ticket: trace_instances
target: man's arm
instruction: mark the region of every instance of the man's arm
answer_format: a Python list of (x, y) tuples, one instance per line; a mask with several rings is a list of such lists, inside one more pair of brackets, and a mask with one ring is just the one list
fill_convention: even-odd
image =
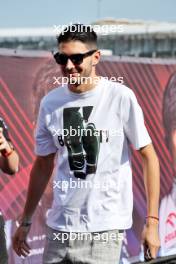
[(158, 158), (155, 152), (154, 148), (152, 144), (150, 144), (145, 147), (141, 148), (139, 151), (143, 159), (144, 182), (146, 192), (147, 200), (147, 214), (149, 215), (158, 217), (159, 202), (160, 186), (160, 171)]
[[(31, 221), (32, 216), (45, 189), (47, 185), (52, 174), (52, 173), (54, 166), (54, 161), (55, 153), (43, 157), (41, 156), (37, 156), (37, 157), (32, 168), (30, 175), (29, 188), (28, 186), (27, 198), (22, 216), (21, 222), (24, 223), (30, 223)], [(30, 249), (27, 243), (26, 244), (26, 240), (30, 227), (30, 225), (22, 225), (24, 224), (20, 225), (15, 234), (13, 238), (13, 247), (16, 252), (19, 256), (26, 256), (29, 252)]]
[(43, 156), (37, 156), (37, 157), (32, 168), (30, 175), (29, 188), (28, 186), (27, 198), (25, 206), (22, 217), (22, 221), (27, 219), (31, 220), (33, 214), (36, 208), (47, 185), (52, 174), (52, 173), (54, 166), (54, 161), (55, 153), (54, 153), (47, 156), (41, 157)]
[(160, 245), (158, 233), (158, 222), (157, 218), (158, 218), (159, 205), (160, 183), (160, 170), (158, 158), (152, 144), (150, 144), (140, 149), (139, 151), (143, 159), (144, 182), (146, 192), (147, 204), (147, 216), (149, 216), (146, 221), (146, 225), (144, 230), (143, 233), (143, 240), (147, 242), (148, 245), (151, 252), (152, 258), (155, 258), (159, 247)]

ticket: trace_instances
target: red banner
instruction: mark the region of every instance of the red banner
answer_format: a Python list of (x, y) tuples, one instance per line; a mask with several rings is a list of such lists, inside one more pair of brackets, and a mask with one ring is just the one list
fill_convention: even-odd
[[(43, 96), (50, 90), (58, 86), (58, 78), (61, 74), (60, 68), (55, 62), (50, 53), (37, 54), (31, 51), (22, 54), (0, 55), (0, 116), (4, 119), (8, 126), (12, 141), (20, 157), (20, 171), (14, 176), (10, 176), (0, 173), (0, 193), (1, 209), (6, 219), (16, 219), (21, 213), (24, 206), (29, 177), (29, 173), (34, 159), (34, 146), (33, 133), (40, 101)], [(173, 169), (172, 158), (165, 141), (165, 133), (163, 125), (163, 97), (164, 91), (169, 82), (171, 77), (176, 71), (176, 61), (153, 59), (128, 59), (116, 57), (104, 57), (101, 61), (97, 68), (97, 73), (108, 78), (116, 77), (114, 79), (121, 81), (123, 76), (123, 82), (134, 91), (143, 110), (147, 127), (151, 136), (152, 140), (160, 161), (161, 171), (161, 199), (168, 196), (172, 187), (174, 178)], [(133, 157), (134, 204), (134, 221), (133, 228), (127, 233), (128, 241), (134, 241), (127, 246), (128, 255), (138, 255), (140, 250), (140, 237), (146, 213), (146, 206), (141, 159), (136, 151)], [(45, 215), (50, 205), (52, 195), (51, 184), (46, 191), (39, 207), (36, 214), (36, 225), (40, 225), (45, 222)], [(170, 215), (171, 212), (167, 209), (166, 221), (162, 223), (164, 229), (171, 221), (170, 228), (165, 233), (165, 238), (163, 238), (165, 250), (163, 254), (167, 254), (169, 248), (168, 241), (173, 246), (172, 240), (173, 236), (176, 232), (176, 222), (174, 217)], [(41, 238), (45, 231), (42, 229), (38, 234), (38, 242)], [(12, 230), (15, 225), (9, 222)], [(176, 210), (173, 204), (172, 208), (175, 214)], [(39, 246), (38, 253), (34, 253), (41, 255)], [(38, 229), (35, 227), (33, 232)]]

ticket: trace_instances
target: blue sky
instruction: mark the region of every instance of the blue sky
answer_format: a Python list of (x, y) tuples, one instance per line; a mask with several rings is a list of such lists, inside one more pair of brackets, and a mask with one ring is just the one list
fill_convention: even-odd
[(67, 24), (74, 22), (89, 23), (98, 19), (107, 18), (122, 18), (137, 19), (150, 20), (165, 21), (176, 22), (176, 0), (112, 0), (64, 0), (0, 0), (0, 28), (15, 27), (37, 27)]

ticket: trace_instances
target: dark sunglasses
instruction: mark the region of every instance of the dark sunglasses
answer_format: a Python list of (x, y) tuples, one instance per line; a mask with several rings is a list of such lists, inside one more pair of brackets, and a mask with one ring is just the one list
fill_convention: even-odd
[(83, 59), (87, 57), (92, 55), (92, 54), (98, 50), (95, 49), (90, 51), (89, 51), (85, 53), (75, 54), (73, 54), (69, 56), (65, 54), (61, 53), (58, 52), (54, 54), (55, 61), (59, 64), (62, 65), (66, 65), (69, 58), (71, 60), (73, 64), (80, 65), (83, 61)]

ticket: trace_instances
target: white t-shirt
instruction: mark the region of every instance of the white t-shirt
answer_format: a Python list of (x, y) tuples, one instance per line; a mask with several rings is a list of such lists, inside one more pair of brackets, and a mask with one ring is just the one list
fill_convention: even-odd
[[(92, 90), (78, 94), (70, 91), (67, 85), (55, 89), (50, 92), (42, 99), (39, 114), (35, 137), (36, 141), (35, 151), (38, 156), (45, 156), (51, 153), (58, 153), (53, 187), (54, 195), (52, 207), (47, 220), (47, 225), (57, 230), (72, 232), (93, 232), (116, 229), (127, 229), (131, 227), (132, 223), (132, 210), (133, 206), (132, 183), (132, 175), (129, 148), (129, 143), (132, 143), (135, 149), (139, 149), (151, 143), (151, 140), (144, 124), (143, 114), (141, 109), (132, 90), (123, 85), (101, 78), (97, 85)], [(71, 135), (70, 128), (76, 129), (76, 136)]]

